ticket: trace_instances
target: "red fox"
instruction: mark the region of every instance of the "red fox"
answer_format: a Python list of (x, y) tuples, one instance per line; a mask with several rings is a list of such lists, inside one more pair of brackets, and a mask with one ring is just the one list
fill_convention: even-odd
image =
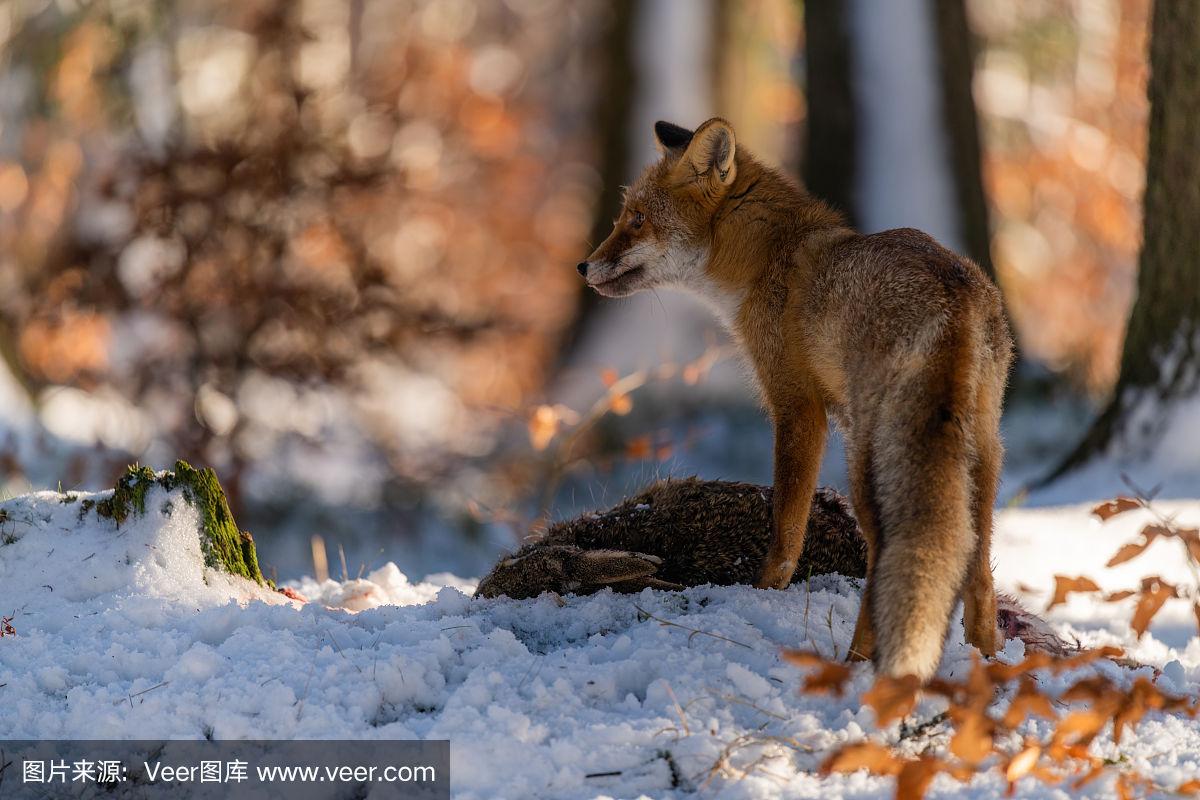
[(662, 121), (654, 126), (661, 157), (629, 187), (613, 231), (577, 269), (600, 295), (617, 298), (651, 287), (670, 286), (693, 291), (711, 306), (748, 357), (775, 430), (772, 541), (756, 586), (786, 589), (800, 555), (831, 414), (845, 434), (853, 506), (868, 543), (866, 589), (851, 648), (852, 658), (872, 658), (882, 674), (930, 679), (936, 671), (953, 607), (962, 598), (967, 639), (988, 657), (996, 651), (996, 604), (990, 566), (992, 515), (1002, 459), (998, 420), (1013, 349), (998, 290), (978, 267), (915, 229), (899, 229), (865, 236), (849, 228), (843, 216), (738, 146), (730, 123), (715, 117), (693, 131)]

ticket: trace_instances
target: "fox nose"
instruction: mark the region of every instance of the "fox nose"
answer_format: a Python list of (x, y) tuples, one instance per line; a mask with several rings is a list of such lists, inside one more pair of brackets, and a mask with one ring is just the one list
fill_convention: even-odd
[(583, 261), (577, 264), (577, 270), (581, 276), (586, 278), (589, 267), (589, 262)]

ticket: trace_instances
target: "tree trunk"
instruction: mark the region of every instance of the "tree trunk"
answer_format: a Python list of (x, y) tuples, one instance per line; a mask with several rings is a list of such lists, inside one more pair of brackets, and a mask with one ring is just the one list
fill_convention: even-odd
[(857, 213), (853, 190), (857, 166), (857, 123), (851, 49), (854, 45), (848, 26), (849, 4), (840, 0), (816, 0), (804, 3), (807, 117), (807, 132), (803, 172), (806, 188), (813, 194), (825, 200), (848, 216), (852, 225), (857, 225)]
[[(632, 50), (635, 30), (636, 9), (633, 0), (614, 0), (609, 7), (609, 24), (595, 55), (603, 58), (603, 77), (596, 88), (597, 94), (593, 101), (592, 124), (598, 138), (600, 161), (601, 193), (596, 199), (593, 223), (589, 240), (586, 245), (588, 252), (607, 236), (620, 204), (622, 186), (626, 180), (630, 157), (629, 148), (629, 122), (637, 89)], [(576, 315), (564, 333), (559, 352), (557, 368), (567, 364), (598, 305), (598, 296), (581, 281), (579, 306)], [(582, 251), (580, 259), (588, 254)]]
[(990, 252), (990, 235), (987, 204), (982, 179), (979, 127), (972, 88), (976, 50), (968, 23), (964, 0), (931, 0), (938, 54), (938, 79), (941, 87), (943, 120), (947, 138), (951, 171), (959, 210), (960, 234), (967, 255), (979, 264), (992, 279), (996, 278)]
[[(1154, 3), (1150, 45), (1150, 110), (1144, 214), (1144, 238), (1140, 256), (1137, 292), (1124, 344), (1118, 382), (1111, 401), (1075, 450), (1053, 471), (1035, 485), (1043, 485), (1084, 464), (1118, 444), (1131, 454), (1144, 455), (1160, 440), (1174, 404), (1196, 395), (1200, 385), (1200, 154), (1200, 0), (1160, 0)], [(1156, 407), (1153, 415), (1139, 415), (1135, 426), (1133, 410), (1148, 403)]]

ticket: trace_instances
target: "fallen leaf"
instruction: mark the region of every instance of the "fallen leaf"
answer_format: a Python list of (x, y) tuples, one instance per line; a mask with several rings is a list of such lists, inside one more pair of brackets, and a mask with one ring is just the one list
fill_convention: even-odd
[(875, 711), (878, 727), (884, 727), (892, 720), (904, 717), (915, 707), (920, 681), (913, 675), (897, 678), (880, 676), (870, 690), (864, 693), (862, 697), (863, 702)]
[(1035, 681), (1027, 676), (1023, 676), (1020, 688), (1010, 704), (1003, 718), (1004, 725), (1010, 728), (1015, 728), (1022, 722), (1034, 715), (1049, 719), (1055, 719), (1057, 715), (1049, 698), (1042, 694)]
[(1183, 795), (1195, 795), (1200, 794), (1200, 779), (1190, 779), (1176, 788), (1175, 793)]
[(818, 667), (817, 671), (806, 677), (802, 690), (807, 693), (831, 693), (841, 697), (845, 691), (845, 685), (851, 676), (851, 670), (846, 664), (828, 660), (815, 653), (808, 651), (786, 650), (782, 654), (783, 659), (795, 665), (803, 667)]
[(821, 774), (852, 772), (862, 769), (867, 770), (873, 774), (884, 775), (895, 774), (901, 769), (903, 762), (898, 759), (888, 747), (874, 742), (861, 742), (844, 746), (830, 755), (820, 769)]
[(1161, 708), (1164, 703), (1164, 699), (1160, 691), (1146, 678), (1142, 677), (1136, 680), (1129, 693), (1128, 697), (1113, 717), (1113, 740), (1115, 744), (1119, 744), (1125, 727), (1135, 725), (1145, 714), (1148, 710)]
[(1181, 529), (1176, 531), (1176, 536), (1185, 544), (1188, 553), (1191, 559), (1198, 564), (1200, 564), (1200, 529)]
[(1068, 595), (1073, 592), (1093, 592), (1100, 591), (1100, 587), (1091, 579), (1083, 576), (1073, 577), (1062, 575), (1054, 575), (1055, 582), (1054, 595), (1047, 607), (1047, 612), (1057, 605), (1065, 603)]
[(1101, 776), (1107, 771), (1107, 766), (1102, 760), (1096, 759), (1089, 771), (1075, 781), (1070, 788), (1077, 790), (1081, 789)]
[(941, 761), (931, 756), (923, 756), (916, 760), (905, 763), (897, 776), (896, 800), (922, 800), (929, 785), (936, 776), (943, 766)]
[(1014, 783), (1033, 769), (1041, 755), (1041, 747), (1036, 743), (1028, 746), (1009, 761), (1005, 773), (1006, 778), (1010, 783)]
[(1110, 568), (1129, 561), (1139, 556), (1149, 545), (1154, 540), (1150, 538), (1139, 542), (1134, 542), (1123, 545), (1110, 559), (1105, 566)]
[(1167, 599), (1177, 596), (1175, 587), (1160, 580), (1154, 579), (1149, 584), (1144, 586), (1130, 623), (1131, 628), (1140, 640), (1152, 621)]
[(970, 713), (958, 722), (956, 731), (950, 742), (950, 749), (952, 753), (967, 764), (977, 765), (992, 753), (993, 743), (991, 732), (991, 720), (981, 713)]
[(988, 675), (994, 682), (1007, 682), (1033, 671), (1050, 666), (1056, 660), (1045, 651), (1035, 651), (1027, 656), (1022, 662), (1015, 664), (1007, 664), (997, 661), (987, 664), (986, 669)]
[(1167, 537), (1173, 537), (1177, 535), (1177, 531), (1170, 527), (1152, 523), (1143, 527), (1141, 534), (1146, 538), (1148, 542), (1160, 536)]
[(1141, 503), (1137, 499), (1122, 496), (1104, 502), (1094, 507), (1091, 511), (1092, 514), (1098, 517), (1104, 522), (1116, 515), (1141, 507)]
[(1086, 744), (1092, 740), (1100, 731), (1107, 721), (1107, 717), (1094, 710), (1080, 710), (1069, 713), (1058, 725), (1052, 740), (1058, 743), (1070, 743)]

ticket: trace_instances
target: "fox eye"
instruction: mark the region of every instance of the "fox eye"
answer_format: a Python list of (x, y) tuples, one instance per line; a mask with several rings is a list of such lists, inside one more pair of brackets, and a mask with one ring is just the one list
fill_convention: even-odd
[(641, 228), (645, 220), (644, 214), (640, 212), (634, 212), (631, 219), (631, 225), (635, 230)]

